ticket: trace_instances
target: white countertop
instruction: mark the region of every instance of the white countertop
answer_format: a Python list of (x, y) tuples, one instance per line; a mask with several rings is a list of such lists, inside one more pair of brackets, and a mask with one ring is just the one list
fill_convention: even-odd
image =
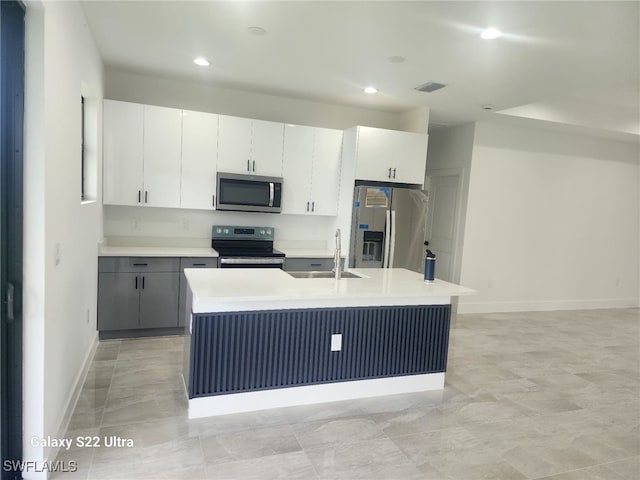
[(261, 310), (365, 306), (449, 304), (452, 296), (475, 294), (473, 290), (437, 279), (431, 283), (424, 282), (422, 275), (405, 269), (350, 269), (364, 278), (344, 278), (338, 281), (331, 279), (296, 279), (280, 269), (184, 269), (193, 296), (192, 311), (196, 313)]
[(102, 245), (99, 250), (99, 256), (127, 256), (150, 257), (218, 257), (218, 252), (210, 247), (166, 247), (152, 246), (148, 247), (138, 246), (112, 246)]

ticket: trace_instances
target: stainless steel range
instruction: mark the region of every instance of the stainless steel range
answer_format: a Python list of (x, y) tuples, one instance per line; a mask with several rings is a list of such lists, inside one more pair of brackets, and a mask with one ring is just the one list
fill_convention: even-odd
[(284, 264), (285, 254), (273, 248), (274, 228), (270, 227), (249, 227), (245, 226), (213, 225), (212, 230), (212, 246), (219, 254), (219, 268), (283, 268)]

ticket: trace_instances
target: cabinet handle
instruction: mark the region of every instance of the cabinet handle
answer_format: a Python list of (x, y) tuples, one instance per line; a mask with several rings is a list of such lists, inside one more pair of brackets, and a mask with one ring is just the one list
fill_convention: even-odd
[(311, 207), (311, 211), (314, 212), (315, 210), (315, 201), (312, 201)]
[(391, 178), (391, 170), (393, 169), (389, 168), (388, 171), (388, 178)]
[(323, 265), (320, 263), (310, 263), (310, 266), (313, 267), (319, 267)]
[(250, 172), (250, 161), (248, 158), (247, 163), (247, 171)]
[(135, 263), (132, 265), (137, 266), (148, 266), (148, 263)]
[(141, 203), (141, 190), (138, 190), (138, 203)]
[(145, 203), (148, 203), (148, 191), (145, 191)]
[(215, 207), (215, 195), (212, 195), (212, 206)]
[(145, 287), (145, 278), (146, 277), (142, 276), (142, 288), (144, 291)]
[(135, 288), (137, 291), (138, 287), (138, 276), (136, 276), (135, 279)]
[(253, 160), (252, 165), (252, 170), (255, 174), (255, 160)]
[(206, 266), (206, 264), (204, 263), (192, 263), (192, 266)]
[(393, 179), (397, 178), (396, 177), (396, 168), (393, 168)]
[(310, 202), (308, 201), (306, 205), (306, 211), (309, 212), (310, 206)]

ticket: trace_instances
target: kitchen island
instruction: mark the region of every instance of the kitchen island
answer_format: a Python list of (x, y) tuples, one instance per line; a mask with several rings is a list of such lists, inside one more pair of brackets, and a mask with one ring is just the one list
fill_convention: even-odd
[(279, 269), (229, 269), (207, 270), (185, 269), (189, 289), (190, 321), (186, 334), (184, 377), (189, 399), (189, 418), (297, 405), (444, 388), (452, 297), (475, 293), (470, 289), (439, 280), (429, 283), (424, 282), (421, 275), (404, 269), (352, 269), (357, 278), (296, 278)]

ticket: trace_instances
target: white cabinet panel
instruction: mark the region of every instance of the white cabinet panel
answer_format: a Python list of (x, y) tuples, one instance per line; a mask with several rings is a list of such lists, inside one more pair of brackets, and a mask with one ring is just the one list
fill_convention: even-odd
[(308, 212), (310, 208), (311, 176), (311, 171), (313, 163), (314, 131), (313, 127), (285, 125), (284, 130), (283, 179), (282, 192), (282, 214), (303, 214)]
[(144, 111), (144, 198), (145, 205), (149, 206), (178, 208), (180, 204), (180, 175), (181, 153), (181, 129), (182, 119), (181, 110), (163, 107), (145, 106)]
[(184, 111), (182, 121), (182, 162), (180, 207), (192, 209), (214, 209), (215, 204), (216, 184), (217, 148), (218, 138), (218, 115), (200, 112)]
[(312, 213), (320, 215), (337, 215), (340, 177), (341, 152), (343, 132), (340, 130), (316, 128), (315, 133), (311, 189)]
[(424, 134), (357, 126), (356, 178), (360, 180), (366, 180), (397, 183), (423, 184), (426, 165), (426, 156), (428, 135)]
[(282, 177), (283, 146), (284, 124), (275, 122), (252, 120), (252, 127), (251, 156), (251, 173), (257, 175), (278, 177)]
[(252, 121), (249, 119), (220, 115), (219, 120), (218, 159), (218, 165), (217, 170), (223, 172), (249, 174), (251, 165), (251, 147)]
[(143, 105), (109, 100), (104, 100), (103, 151), (103, 203), (115, 205), (135, 205), (140, 204), (143, 187)]
[(408, 132), (399, 132), (400, 134), (396, 147), (394, 168), (396, 169), (394, 181), (402, 183), (423, 184), (425, 176), (428, 135)]
[(221, 115), (219, 119), (218, 162), (218, 171), (243, 174), (282, 177), (282, 165), (284, 126), (282, 123), (255, 120)]
[(337, 215), (342, 138), (343, 131), (339, 130), (287, 125), (285, 129), (283, 167), (283, 202), (282, 213), (299, 214)]

